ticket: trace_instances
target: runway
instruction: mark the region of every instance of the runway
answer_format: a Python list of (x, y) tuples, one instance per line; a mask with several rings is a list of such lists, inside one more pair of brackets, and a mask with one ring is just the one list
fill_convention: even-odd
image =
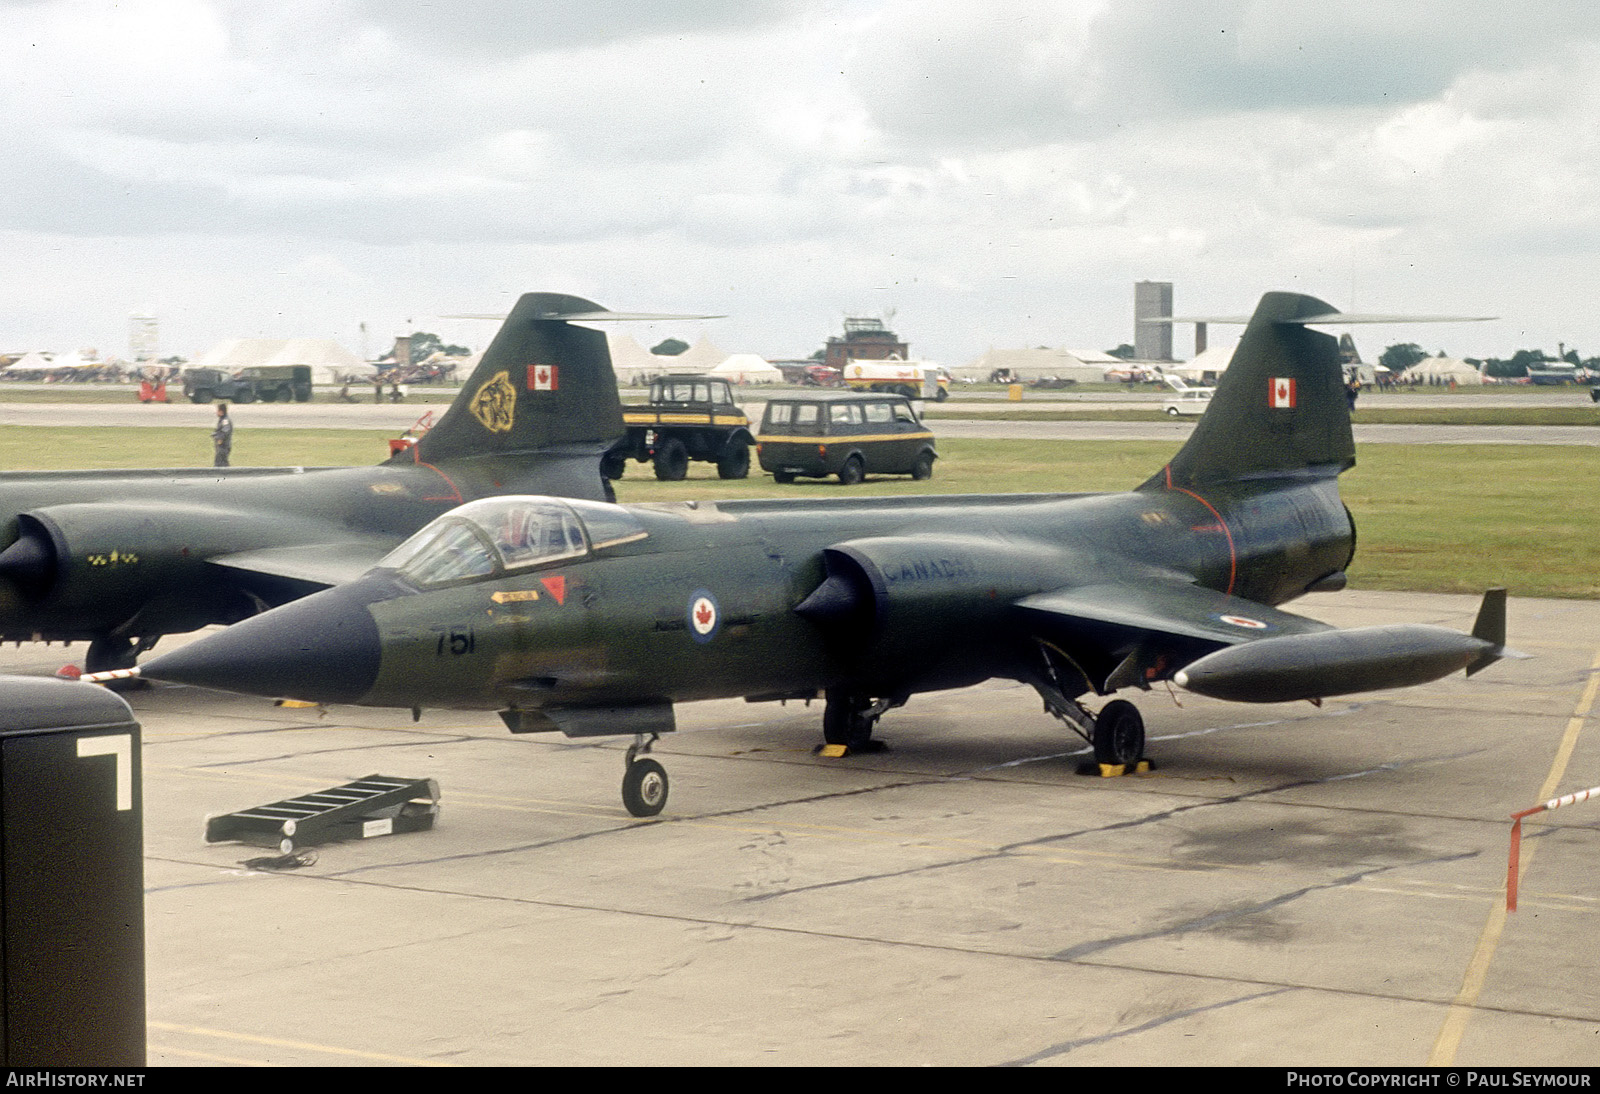
[[(1013, 403), (944, 403), (944, 411), (958, 408), (973, 415), (971, 419), (935, 419), (930, 423), (938, 436), (1041, 440), (1164, 440), (1179, 444), (1193, 429), (1194, 419), (1151, 422), (1085, 421), (982, 421), (982, 414), (1018, 407)], [(436, 417), (444, 412), (446, 404), (311, 403), (301, 404), (251, 404), (230, 410), (237, 429), (280, 428), (330, 428), (382, 430), (397, 436), (431, 410)], [(130, 403), (0, 403), (0, 425), (67, 426), (164, 426), (211, 430), (216, 418), (213, 408), (183, 403), (146, 405)], [(1352, 429), (1359, 444), (1513, 444), (1600, 445), (1600, 428), (1580, 426), (1457, 426), (1362, 424), (1359, 409)], [(1128, 404), (1066, 403), (1054, 400), (1020, 404), (1024, 410), (1126, 408)], [(1460, 406), (1464, 397), (1395, 396), (1386, 398), (1420, 400), (1416, 405)], [(752, 421), (759, 422), (765, 403), (752, 400), (742, 404)], [(1579, 400), (1570, 396), (1562, 405), (1578, 405)], [(1474, 397), (1472, 406), (1491, 396)], [(1524, 396), (1516, 405), (1539, 396)]]
[[(1594, 1064), (1600, 1054), (1598, 804), (1549, 814), (1530, 827), (1521, 911), (1501, 912), (1510, 811), (1600, 782), (1600, 734), (1592, 715), (1600, 660), (1600, 603), (1512, 600), (1510, 640), (1536, 657), (1407, 691), (1326, 703), (1249, 707), (1158, 691), (1139, 696), (1157, 772), (1108, 780), (1074, 774), (1085, 747), (1045, 715), (1031, 690), (1004, 683), (914, 699), (880, 724), (891, 751), (837, 761), (815, 757), (820, 708), (716, 701), (679, 707), (680, 730), (655, 748), (673, 780), (668, 810), (653, 822), (630, 819), (617, 798), (626, 741), (509, 735), (493, 715), (367, 710), (299, 710), (197, 689), (162, 685), (129, 696), (143, 724), (150, 1063), (211, 1064), (1257, 1065)], [(279, 874), (240, 867), (261, 849), (201, 842), (202, 818), (376, 773), (437, 778), (444, 810), (435, 831), (323, 846), (314, 866)], [(1412, 621), (1471, 627), (1472, 598), (1345, 591), (1296, 601), (1294, 609), (1344, 626)], [(4, 671), (50, 671), (82, 648), (23, 646), (0, 659)]]
[[(942, 437), (1042, 440), (1163, 440), (1179, 446), (1193, 430), (1195, 421), (1129, 422), (1105, 421), (987, 421), (975, 419), (937, 419), (930, 423), (936, 434)], [(1358, 445), (1385, 444), (1530, 445), (1600, 446), (1600, 429), (1583, 426), (1448, 426), (1396, 424), (1363, 424), (1358, 420), (1352, 423), (1352, 432)]]

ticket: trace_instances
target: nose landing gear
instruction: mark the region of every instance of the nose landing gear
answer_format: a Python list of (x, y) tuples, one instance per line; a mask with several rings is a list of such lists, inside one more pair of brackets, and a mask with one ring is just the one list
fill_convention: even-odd
[(842, 756), (848, 753), (864, 753), (884, 750), (888, 746), (871, 736), (876, 723), (886, 711), (905, 704), (905, 697), (890, 697), (873, 700), (867, 694), (845, 687), (825, 689), (823, 725), (825, 755)]
[(669, 792), (669, 780), (664, 767), (655, 760), (639, 757), (649, 752), (654, 742), (659, 739), (659, 734), (638, 734), (627, 752), (625, 772), (622, 784), (622, 796), (625, 807), (631, 815), (642, 818), (658, 815), (666, 804)]

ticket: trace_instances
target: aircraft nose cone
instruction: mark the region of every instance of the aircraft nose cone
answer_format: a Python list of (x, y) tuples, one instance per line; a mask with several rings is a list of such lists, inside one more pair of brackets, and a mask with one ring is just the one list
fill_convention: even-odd
[(230, 626), (141, 665), (141, 675), (155, 679), (264, 696), (323, 702), (356, 702), (371, 689), (379, 670), (381, 647), (377, 626), (367, 605), (374, 598), (359, 584), (326, 590)]

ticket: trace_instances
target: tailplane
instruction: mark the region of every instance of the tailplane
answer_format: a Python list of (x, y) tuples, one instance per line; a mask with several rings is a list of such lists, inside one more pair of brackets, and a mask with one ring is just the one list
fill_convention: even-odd
[(470, 457), (519, 455), (559, 447), (594, 448), (596, 456), (624, 433), (619, 394), (604, 333), (573, 325), (571, 321), (622, 318), (583, 298), (553, 293), (527, 293), (520, 298), (449, 409), (413, 449), (396, 454), (395, 460), (434, 463)]

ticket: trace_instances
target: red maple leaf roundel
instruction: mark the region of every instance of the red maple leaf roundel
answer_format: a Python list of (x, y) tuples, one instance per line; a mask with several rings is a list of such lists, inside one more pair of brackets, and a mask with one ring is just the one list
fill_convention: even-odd
[(716, 632), (718, 610), (714, 598), (705, 590), (697, 590), (691, 597), (688, 609), (688, 620), (694, 639), (698, 642), (708, 642)]

